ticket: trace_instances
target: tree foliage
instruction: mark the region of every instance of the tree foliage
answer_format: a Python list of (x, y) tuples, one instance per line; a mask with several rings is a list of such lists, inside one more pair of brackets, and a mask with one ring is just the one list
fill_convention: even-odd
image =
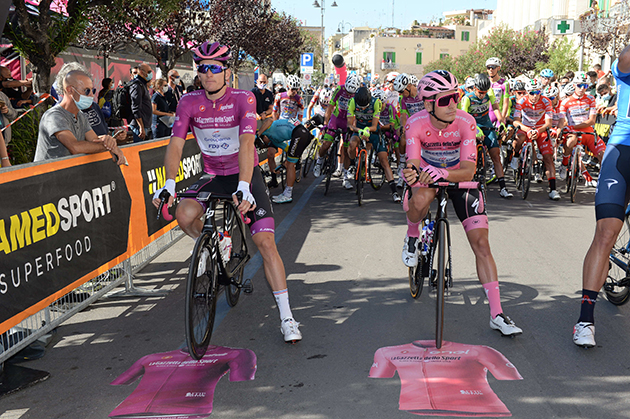
[(547, 58), (547, 62), (538, 62), (536, 66), (537, 73), (546, 68), (551, 69), (558, 77), (570, 70), (574, 70), (578, 68), (578, 49), (569, 38), (565, 36), (555, 40), (550, 47), (544, 54)]
[(609, 55), (614, 61), (621, 52), (630, 42), (630, 33), (629, 29), (630, 17), (630, 6), (627, 1), (619, 3), (608, 12), (601, 12), (596, 8), (592, 8), (580, 16), (582, 31), (583, 41), (585, 45), (595, 52), (602, 55)]
[(51, 11), (50, 9), (52, 0), (42, 0), (39, 5), (39, 14), (30, 14), (24, 0), (14, 0), (15, 13), (6, 23), (4, 34), (12, 43), (16, 50), (31, 63), (33, 74), (33, 88), (36, 93), (48, 93), (52, 84), (50, 78), (51, 69), (55, 66), (55, 57), (61, 52), (82, 33), (87, 23), (87, 17), (86, 12), (91, 5), (97, 3), (95, 0), (67, 0), (65, 10)]
[(499, 57), (502, 61), (502, 73), (510, 78), (522, 74), (532, 75), (536, 70), (536, 63), (541, 62), (547, 63), (548, 57), (544, 54), (548, 44), (548, 36), (542, 32), (526, 30), (521, 32), (512, 30), (505, 25), (501, 25), (492, 29), (488, 36), (483, 37), (470, 47), (466, 53), (456, 57), (446, 57), (428, 64), (424, 68), (426, 72), (438, 69), (444, 69), (452, 72), (460, 81), (477, 73), (485, 72), (485, 61), (491, 57)]

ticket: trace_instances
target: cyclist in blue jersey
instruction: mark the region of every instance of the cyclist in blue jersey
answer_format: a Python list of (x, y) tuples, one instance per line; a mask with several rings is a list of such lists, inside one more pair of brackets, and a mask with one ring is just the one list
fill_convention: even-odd
[(630, 46), (627, 46), (611, 67), (618, 86), (618, 113), (616, 126), (609, 140), (603, 157), (595, 199), (596, 229), (592, 243), (585, 257), (583, 267), (583, 285), (580, 316), (573, 332), (573, 340), (576, 345), (587, 347), (595, 347), (594, 308), (597, 296), (606, 279), (609, 266), (609, 255), (623, 226), (625, 211), (630, 199), (630, 129)]

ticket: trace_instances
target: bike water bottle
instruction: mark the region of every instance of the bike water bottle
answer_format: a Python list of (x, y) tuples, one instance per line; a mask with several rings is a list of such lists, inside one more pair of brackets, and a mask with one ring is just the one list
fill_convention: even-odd
[(231, 257), (232, 243), (231, 237), (226, 233), (219, 233), (219, 247), (220, 251), (224, 264), (227, 264)]

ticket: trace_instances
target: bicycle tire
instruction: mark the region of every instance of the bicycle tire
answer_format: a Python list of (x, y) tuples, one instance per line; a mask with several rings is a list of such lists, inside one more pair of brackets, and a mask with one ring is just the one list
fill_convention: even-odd
[(532, 172), (533, 168), (533, 156), (531, 144), (528, 144), (524, 154), (523, 164), (522, 171), (522, 199), (524, 200), (527, 198), (531, 183)]
[[(185, 313), (185, 328), (188, 351), (192, 358), (199, 360), (204, 356), (211, 339), (216, 311), (216, 301), (218, 293), (218, 270), (214, 259), (216, 252), (212, 250), (213, 245), (211, 233), (203, 232), (196, 242), (190, 262), (186, 288)], [(204, 248), (211, 252), (206, 263), (205, 273), (198, 275), (200, 256)]]
[(513, 155), (513, 151), (511, 145), (507, 144), (503, 144), (501, 147), (502, 165), (504, 175), (506, 174), (510, 166), (510, 163), (512, 159)]
[(360, 150), (358, 156), (357, 164), (355, 173), (356, 193), (359, 207), (362, 205), (364, 196), (363, 185), (365, 181), (365, 167), (367, 162), (365, 160), (366, 153), (365, 150)]
[(447, 239), (446, 234), (446, 222), (443, 220), (437, 220), (437, 235), (435, 239), (437, 242), (435, 247), (437, 254), (437, 273), (436, 284), (437, 288), (436, 299), (436, 348), (440, 349), (443, 341), (444, 317), (444, 302), (447, 283), (446, 266), (447, 261), (446, 248)]
[(612, 250), (609, 257), (609, 269), (607, 277), (603, 287), (608, 301), (615, 305), (624, 305), (630, 298), (630, 221), (626, 216), (622, 229)]
[(486, 161), (485, 150), (482, 144), (477, 144), (477, 168), (475, 176), (475, 180), (481, 184), (485, 185), (486, 171)]
[(330, 148), (324, 164), (326, 169), (326, 175), (325, 188), (324, 195), (326, 196), (329, 190), (332, 175), (336, 167), (337, 159), (338, 144), (335, 140)]
[(230, 258), (225, 267), (226, 271), (232, 274), (230, 284), (225, 286), (226, 301), (230, 307), (234, 307), (238, 303), (242, 287), (245, 264), (241, 265), (237, 272), (233, 272), (236, 267), (247, 257), (247, 248), (245, 238), (243, 223), (240, 217), (231, 204), (227, 203), (224, 206), (224, 216), (223, 220), (224, 224), (224, 233), (228, 233), (231, 239), (232, 244)]
[[(385, 182), (385, 177), (384, 170), (379, 161), (378, 156), (373, 148), (370, 152), (368, 160), (369, 166), (369, 178), (370, 184), (374, 190), (378, 190), (382, 187)], [(377, 165), (373, 164), (378, 161)]]
[(319, 149), (319, 142), (316, 140), (310, 144), (307, 152), (307, 156), (303, 163), (302, 168), (302, 177), (305, 178), (307, 177), (318, 155)]
[(576, 146), (571, 160), (571, 164), (569, 176), (567, 177), (569, 180), (569, 190), (568, 190), (570, 197), (572, 203), (576, 202), (575, 201), (577, 189), (577, 185), (579, 181), (579, 167), (580, 153), (579, 146)]
[(286, 153), (283, 153), (283, 157), (280, 164), (276, 169), (276, 173), (277, 173), (280, 181), (281, 191), (284, 191), (286, 184), (286, 174), (287, 170), (285, 165), (286, 163)]

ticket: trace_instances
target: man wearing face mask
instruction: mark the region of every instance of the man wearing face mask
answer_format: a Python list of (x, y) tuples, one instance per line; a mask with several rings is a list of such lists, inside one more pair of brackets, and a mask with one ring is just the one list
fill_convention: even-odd
[(130, 86), (129, 90), (131, 101), (131, 109), (133, 118), (129, 123), (130, 128), (134, 134), (134, 142), (142, 141), (150, 139), (152, 135), (150, 127), (153, 113), (152, 109), (151, 98), (147, 85), (152, 80), (154, 75), (150, 66), (146, 63), (142, 63), (138, 69), (138, 75)]
[(257, 85), (252, 91), (254, 94), (256, 101), (256, 113), (260, 116), (272, 105), (274, 100), (274, 96), (272, 92), (267, 88), (268, 80), (267, 76), (264, 74), (260, 74), (257, 80)]
[(168, 87), (164, 93), (164, 97), (168, 103), (170, 112), (176, 112), (177, 106), (181, 97), (183, 94), (183, 88), (180, 84), (180, 76), (177, 70), (171, 69), (167, 75)]
[(69, 66), (65, 65), (60, 71), (58, 76), (57, 85), (62, 86), (63, 98), (59, 104), (46, 111), (41, 118), (34, 161), (40, 161), (78, 154), (90, 154), (108, 151), (112, 153), (114, 161), (121, 165), (126, 162), (124, 154), (118, 147), (114, 138), (108, 135), (98, 136), (91, 127), (87, 117), (81, 110), (89, 109), (92, 105), (95, 90), (90, 76), (82, 70), (74, 70), (68, 71)]

